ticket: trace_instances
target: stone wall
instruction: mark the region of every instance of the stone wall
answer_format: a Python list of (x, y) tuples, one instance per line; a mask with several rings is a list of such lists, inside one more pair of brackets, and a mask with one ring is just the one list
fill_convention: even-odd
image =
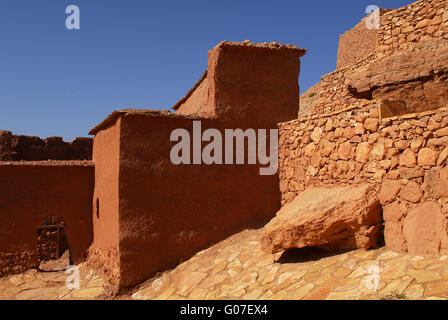
[(0, 131), (0, 161), (31, 161), (54, 160), (91, 160), (93, 138), (77, 138), (73, 141), (69, 143), (63, 141), (62, 137), (51, 137), (44, 139), (35, 136), (15, 135), (8, 131)]
[(408, 5), (386, 13), (381, 16), (381, 24), (378, 33), (378, 39), (377, 52), (379, 57), (388, 56), (403, 50), (417, 50), (425, 48), (432, 48), (434, 44), (444, 40), (448, 40), (448, 6), (446, 0), (420, 0)]
[[(302, 190), (311, 186), (324, 186), (356, 184), (366, 182), (374, 184), (380, 193), (380, 200), (384, 207), (385, 233), (386, 245), (396, 250), (408, 251), (412, 253), (432, 253), (447, 252), (446, 234), (447, 230), (445, 216), (448, 212), (448, 195), (445, 184), (447, 175), (446, 162), (448, 155), (448, 108), (442, 108), (437, 110), (380, 120), (377, 103), (372, 102), (331, 114), (296, 120), (279, 124), (279, 160), (280, 190), (282, 194), (282, 204), (290, 203)], [(418, 215), (421, 211), (427, 213)]]
[(340, 35), (337, 60), (337, 69), (346, 67), (358, 61), (375, 52), (377, 47), (378, 30), (374, 28), (370, 29), (367, 28), (366, 23), (371, 16), (362, 19), (360, 23), (350, 30), (346, 31), (344, 34)]
[(341, 38), (338, 67), (335, 71), (323, 76), (320, 85), (319, 99), (313, 102), (310, 114), (325, 114), (344, 109), (351, 105), (362, 103), (372, 99), (379, 100), (389, 99), (403, 102), (405, 109), (409, 113), (421, 112), (446, 106), (448, 102), (448, 95), (447, 69), (448, 61), (448, 8), (446, 0), (421, 0), (396, 10), (382, 11), (380, 27), (377, 31), (377, 41), (376, 50), (372, 51), (372, 44), (367, 46), (371, 49), (365, 51), (369, 55), (363, 55), (365, 50), (360, 50), (363, 54), (360, 60), (356, 60), (355, 55), (344, 49), (350, 42), (357, 43), (361, 37), (371, 37), (371, 33), (366, 29), (362, 31), (362, 22)]
[(29, 268), (39, 266), (38, 251), (38, 229), (46, 218), (51, 216), (61, 218), (65, 225), (64, 231), (67, 238), (73, 263), (78, 263), (86, 258), (88, 249), (92, 240), (92, 221), (91, 216), (93, 184), (93, 164), (89, 161), (70, 161), (66, 162), (56, 161), (54, 162), (0, 162), (0, 276), (21, 272)]
[(350, 87), (350, 82), (352, 74), (363, 67), (367, 66), (375, 60), (375, 54), (372, 54), (367, 57), (350, 66), (338, 69), (322, 77), (320, 84), (320, 96), (318, 100), (311, 108), (310, 114), (314, 115), (317, 114), (326, 114), (340, 110), (342, 110), (350, 106), (361, 103), (361, 104), (366, 102), (372, 98), (371, 94), (369, 93), (365, 95), (354, 95)]

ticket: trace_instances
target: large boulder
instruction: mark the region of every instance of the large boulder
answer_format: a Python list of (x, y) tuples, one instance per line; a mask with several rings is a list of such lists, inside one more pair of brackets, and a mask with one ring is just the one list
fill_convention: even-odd
[(268, 252), (275, 253), (291, 248), (320, 247), (329, 250), (341, 250), (361, 248), (366, 249), (376, 247), (380, 236), (381, 210), (376, 190), (370, 184), (365, 185), (341, 187), (331, 189), (319, 188), (308, 189), (297, 196), (293, 201), (282, 208), (276, 215), (264, 228), (261, 241), (263, 250)]

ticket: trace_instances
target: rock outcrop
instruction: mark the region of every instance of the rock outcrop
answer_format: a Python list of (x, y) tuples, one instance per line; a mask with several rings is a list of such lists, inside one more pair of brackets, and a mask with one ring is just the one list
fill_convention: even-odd
[(319, 247), (330, 250), (340, 250), (360, 248), (365, 249), (376, 247), (380, 237), (381, 211), (376, 191), (369, 183), (358, 186), (337, 187), (332, 189), (318, 188), (308, 189), (300, 194), (290, 203), (284, 206), (277, 214), (264, 228), (261, 242), (263, 250), (273, 253), (279, 252), (290, 248)]
[(421, 112), (445, 105), (448, 98), (448, 84), (446, 80), (448, 71), (448, 47), (423, 50), (417, 52), (411, 51), (407, 51), (378, 59), (352, 73), (348, 81), (348, 86), (355, 95), (370, 96), (377, 100), (384, 99), (391, 99), (404, 104), (403, 112), (399, 112), (392, 115), (397, 115), (415, 112)]

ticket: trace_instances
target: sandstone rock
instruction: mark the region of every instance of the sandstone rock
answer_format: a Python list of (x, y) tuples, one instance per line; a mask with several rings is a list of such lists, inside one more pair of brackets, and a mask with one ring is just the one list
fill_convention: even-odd
[(402, 190), (401, 195), (403, 199), (411, 202), (416, 203), (420, 200), (423, 194), (419, 184), (415, 182), (412, 181), (407, 184)]
[(375, 160), (380, 160), (384, 159), (386, 148), (383, 142), (378, 142), (374, 147), (371, 152), (371, 157)]
[(327, 132), (332, 130), (333, 128), (333, 120), (330, 118), (329, 118), (326, 123), (325, 127), (325, 131)]
[(439, 155), (437, 162), (437, 166), (441, 166), (448, 158), (448, 147), (446, 147)]
[(393, 180), (386, 180), (382, 183), (379, 195), (379, 197), (380, 203), (384, 205), (385, 204), (392, 201), (396, 200), (397, 197), (401, 189), (401, 185), (399, 181)]
[(403, 228), (403, 233), (407, 243), (408, 252), (412, 254), (438, 254), (447, 250), (448, 246), (448, 236), (444, 221), (445, 217), (441, 212), (440, 207), (434, 202), (427, 202), (417, 206), (417, 207), (409, 212), (404, 221)]
[[(402, 50), (395, 54), (388, 54), (373, 61), (367, 65), (351, 72), (347, 79), (346, 83), (354, 93), (363, 94), (368, 92), (372, 94), (373, 99), (380, 100), (388, 99), (393, 100), (403, 100), (408, 107), (407, 113), (426, 111), (429, 105), (433, 106), (441, 104), (446, 104), (446, 85), (442, 85), (432, 80), (425, 81), (425, 87), (423, 92), (421, 84), (423, 84), (422, 78), (429, 76), (434, 73), (446, 73), (448, 68), (448, 48), (443, 46), (438, 48), (426, 48), (418, 51), (414, 50)], [(430, 41), (433, 37), (425, 35), (420, 38), (420, 42), (426, 41), (426, 36)], [(431, 20), (424, 20), (419, 22), (418, 27), (419, 28)], [(390, 39), (390, 45), (392, 45), (394, 39)], [(403, 49), (407, 48), (403, 45)]]
[(373, 145), (373, 144), (377, 142), (380, 135), (380, 134), (376, 132), (371, 134), (368, 137), (368, 143)]
[(333, 151), (334, 149), (334, 143), (331, 142), (326, 139), (322, 139), (321, 142), (320, 147), (321, 147), (320, 151), (322, 156), (328, 157)]
[(398, 140), (394, 142), (394, 146), (399, 150), (404, 150), (408, 148), (410, 144), (410, 142), (408, 141), (402, 140)]
[(383, 207), (383, 218), (385, 222), (384, 237), (385, 241), (385, 245), (390, 249), (395, 251), (402, 252), (407, 251), (406, 241), (404, 237), (402, 229), (403, 223), (402, 219), (405, 217), (405, 213), (397, 200), (391, 204), (387, 205)]
[(321, 157), (319, 152), (314, 152), (312, 156), (311, 157), (310, 162), (311, 166), (316, 167), (314, 168), (318, 168), (320, 167)]
[(312, 133), (311, 132), (311, 137), (312, 141), (313, 141), (317, 144), (318, 144), (321, 138), (323, 131), (323, 129), (319, 127), (315, 127)]
[(403, 179), (410, 179), (414, 178), (423, 177), (425, 174), (425, 172), (423, 168), (418, 168), (420, 167), (414, 168), (409, 168), (401, 167), (399, 168), (400, 178)]
[(355, 128), (353, 127), (345, 127), (343, 131), (343, 135), (346, 139), (350, 140), (355, 134)]
[(410, 149), (406, 149), (400, 156), (400, 166), (409, 167), (415, 167), (417, 163), (415, 153)]
[(379, 201), (374, 187), (368, 184), (358, 186), (339, 187), (334, 189), (312, 188), (301, 193), (290, 203), (283, 207), (277, 214), (264, 228), (261, 241), (263, 250), (274, 253), (291, 248), (301, 248), (311, 246), (321, 247), (329, 250), (361, 248), (365, 249), (376, 247), (379, 235), (379, 226), (381, 221)]
[(362, 123), (356, 123), (355, 127), (354, 131), (355, 129), (355, 133), (356, 135), (360, 135), (364, 134), (364, 127)]
[(383, 160), (379, 162), (379, 167), (382, 169), (388, 170), (390, 169), (392, 164), (391, 160)]
[(425, 172), (423, 188), (427, 197), (428, 196), (437, 199), (441, 197), (448, 197), (448, 167), (443, 168), (434, 168)]
[(346, 160), (352, 158), (352, 146), (350, 142), (346, 142), (341, 144), (338, 150), (338, 154), (341, 159)]
[(378, 119), (368, 118), (365, 122), (364, 127), (371, 132), (376, 132), (378, 128), (378, 123), (379, 125)]
[(431, 20), (429, 19), (425, 19), (421, 21), (415, 26), (415, 29), (418, 29), (427, 27), (431, 22)]
[(402, 221), (395, 221), (393, 222), (386, 222), (385, 224), (384, 235), (385, 245), (390, 249), (394, 251), (401, 252), (406, 252), (407, 250), (406, 240), (405, 240), (402, 229)]
[(365, 163), (368, 161), (370, 153), (372, 147), (369, 143), (365, 142), (361, 142), (357, 147), (356, 152), (356, 161), (363, 163)]
[(385, 177), (387, 173), (386, 170), (382, 169), (381, 169), (377, 171), (376, 171), (373, 176), (372, 178), (377, 182), (382, 182), (383, 178)]
[(305, 155), (310, 156), (313, 154), (316, 148), (316, 145), (313, 143), (309, 143), (304, 149)]
[(429, 148), (424, 148), (419, 151), (418, 156), (418, 165), (421, 166), (433, 166), (435, 165), (438, 158), (439, 153)]
[(418, 152), (423, 145), (424, 145), (425, 141), (424, 139), (420, 138), (418, 139), (416, 139), (411, 142), (411, 147), (414, 152)]
[(436, 15), (430, 22), (431, 25), (436, 25), (441, 23), (442, 21), (442, 16), (440, 15)]

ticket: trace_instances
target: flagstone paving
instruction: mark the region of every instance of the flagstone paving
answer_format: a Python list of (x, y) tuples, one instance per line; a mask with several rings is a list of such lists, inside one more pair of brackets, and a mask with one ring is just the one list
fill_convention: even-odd
[[(115, 299), (188, 299), (196, 300), (211, 299), (277, 299), (290, 300), (313, 299), (448, 299), (448, 256), (417, 256), (404, 253), (396, 253), (384, 248), (367, 251), (358, 250), (330, 255), (314, 249), (296, 249), (275, 256), (264, 252), (260, 249), (260, 230), (245, 230), (195, 255), (175, 268), (146, 281), (128, 294), (115, 297)], [(33, 270), (17, 275), (0, 278), (0, 299), (105, 299), (112, 298), (110, 288), (100, 276), (84, 263), (79, 265), (80, 273), (80, 289), (67, 289), (65, 283), (68, 275), (64, 272), (44, 273)]]
[(21, 274), (13, 275), (6, 277), (0, 278), (0, 299), (21, 300), (47, 300), (68, 299), (73, 300), (102, 299), (107, 298), (110, 291), (109, 286), (102, 277), (96, 274), (95, 271), (88, 267), (86, 263), (79, 264), (79, 289), (68, 289), (66, 285), (66, 280), (74, 273), (65, 273), (65, 271), (53, 272), (41, 272), (33, 269)]
[(260, 230), (246, 230), (201, 252), (175, 268), (144, 283), (131, 295), (133, 299), (281, 299), (285, 300), (316, 299), (444, 299), (448, 298), (448, 256), (418, 256), (402, 253), (396, 253), (384, 248), (367, 251), (358, 250), (331, 255), (326, 255), (315, 249), (297, 249), (275, 256), (263, 252), (260, 248)]

